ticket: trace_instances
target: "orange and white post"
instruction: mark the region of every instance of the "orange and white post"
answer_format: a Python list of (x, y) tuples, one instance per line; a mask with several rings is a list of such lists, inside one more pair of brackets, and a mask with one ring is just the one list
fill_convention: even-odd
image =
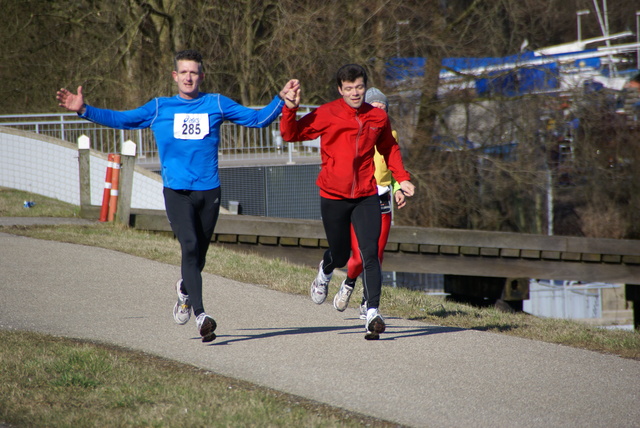
[(108, 160), (106, 172), (101, 210), (99, 220), (101, 222), (106, 222), (108, 217), (108, 213), (110, 197), (112, 185), (112, 178), (113, 164), (114, 154), (108, 154)]
[(112, 184), (110, 192), (109, 208), (108, 215), (108, 221), (113, 221), (117, 207), (118, 194), (119, 182), (119, 177), (121, 165), (121, 155), (117, 154), (114, 154), (113, 167), (112, 178), (111, 182)]

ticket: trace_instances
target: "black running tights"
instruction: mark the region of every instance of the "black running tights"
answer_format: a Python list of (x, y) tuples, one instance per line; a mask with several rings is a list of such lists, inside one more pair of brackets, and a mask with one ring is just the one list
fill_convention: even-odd
[(219, 187), (215, 189), (203, 191), (179, 190), (170, 189), (165, 187), (163, 191), (167, 215), (173, 231), (180, 244), (182, 253), (181, 266), (183, 285), (188, 294), (195, 316), (204, 312), (202, 293), (202, 278), (201, 273), (205, 265), (206, 256), (219, 214), (221, 192)]
[(380, 263), (378, 256), (378, 243), (381, 227), (381, 215), (379, 198), (377, 194), (368, 197), (352, 199), (335, 200), (321, 197), (321, 215), (329, 246), (324, 255), (324, 272), (328, 274), (336, 268), (344, 267), (349, 260), (351, 247), (350, 227), (353, 226), (358, 242), (360, 254), (363, 264), (363, 280), (365, 297), (369, 308), (378, 308), (380, 300), (382, 277)]

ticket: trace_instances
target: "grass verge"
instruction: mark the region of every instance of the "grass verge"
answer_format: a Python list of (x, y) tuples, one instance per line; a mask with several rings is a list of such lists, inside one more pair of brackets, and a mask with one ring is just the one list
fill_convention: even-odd
[(331, 407), (297, 397), (138, 352), (63, 338), (47, 336), (35, 333), (0, 330), (0, 340), (3, 344), (1, 354), (0, 387), (0, 425), (50, 427), (118, 427), (133, 426), (156, 427), (291, 427), (295, 426), (316, 427), (392, 427), (397, 425)]

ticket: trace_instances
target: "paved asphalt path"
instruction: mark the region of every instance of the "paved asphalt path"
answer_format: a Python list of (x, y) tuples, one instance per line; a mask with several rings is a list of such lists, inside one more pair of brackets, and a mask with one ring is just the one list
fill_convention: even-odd
[(171, 317), (175, 299), (174, 284), (180, 275), (180, 268), (104, 249), (35, 239), (0, 233), (0, 328), (26, 330), (109, 343), (154, 354), (264, 386), (405, 425), (420, 427), (640, 427), (640, 361), (491, 333), (435, 326), (387, 316), (388, 328), (379, 341), (364, 341), (364, 327), (354, 307), (340, 314), (330, 305), (332, 295), (324, 305), (314, 305), (308, 297), (275, 292), (259, 285), (241, 283), (210, 274), (204, 274), (205, 307), (218, 323), (217, 340), (205, 345), (199, 339), (193, 318), (186, 326), (177, 326)]

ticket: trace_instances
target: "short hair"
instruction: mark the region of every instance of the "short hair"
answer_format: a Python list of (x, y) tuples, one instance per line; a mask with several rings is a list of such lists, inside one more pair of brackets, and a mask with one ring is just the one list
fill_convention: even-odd
[(362, 77), (366, 87), (367, 81), (367, 75), (366, 71), (362, 66), (355, 64), (348, 64), (343, 66), (338, 70), (336, 74), (336, 78), (337, 86), (341, 88), (343, 82), (354, 82), (357, 78)]
[(188, 49), (190, 50), (184, 50), (177, 52), (174, 58), (174, 70), (178, 71), (178, 61), (193, 61), (199, 64), (200, 71), (202, 72), (204, 71), (202, 55), (198, 51)]

